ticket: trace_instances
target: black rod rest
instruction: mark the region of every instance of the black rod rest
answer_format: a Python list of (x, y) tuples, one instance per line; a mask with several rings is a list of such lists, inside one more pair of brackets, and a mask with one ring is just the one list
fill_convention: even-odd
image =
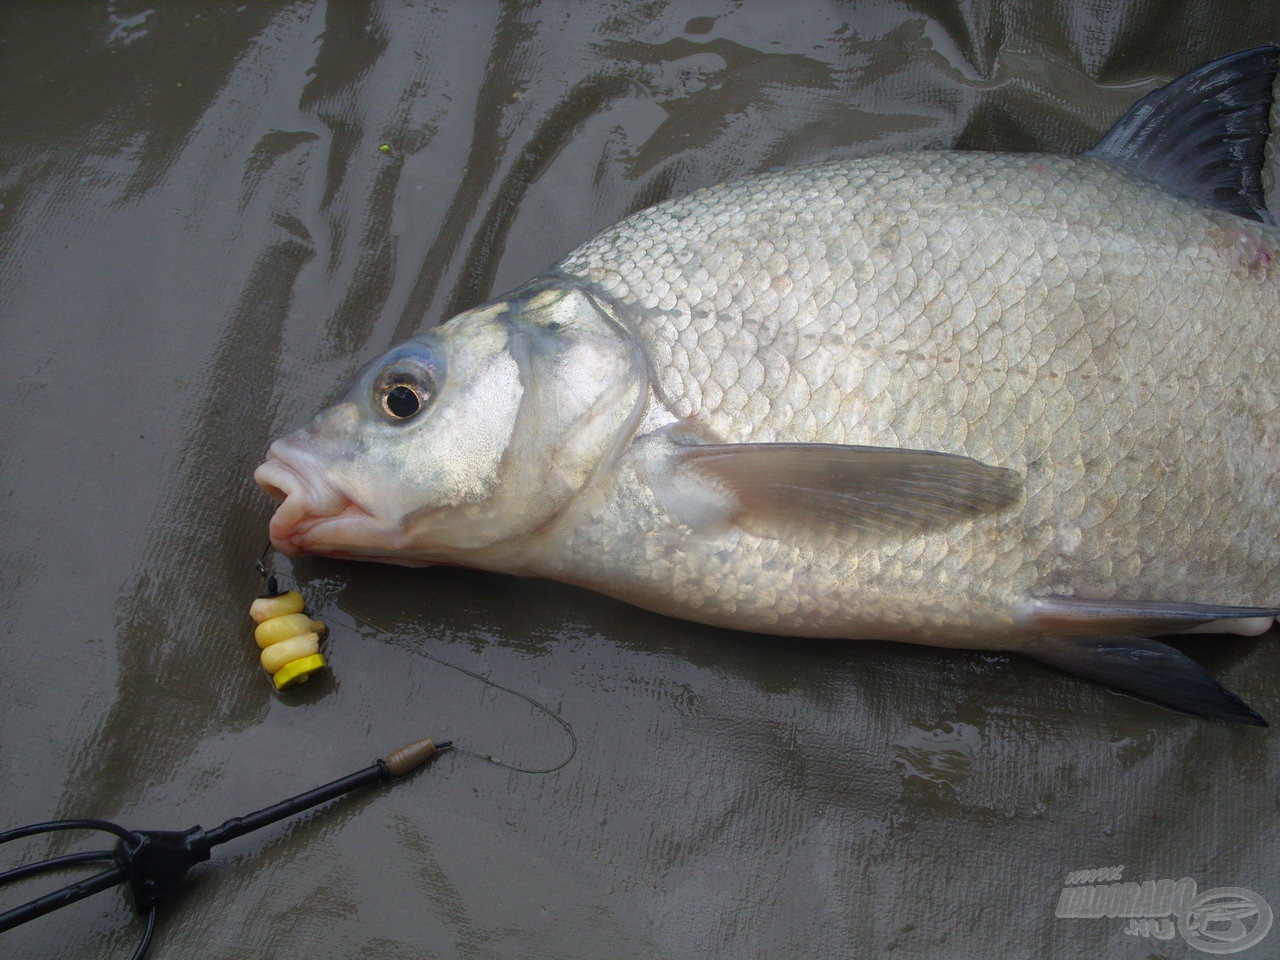
[(176, 895), (191, 867), (210, 859), (214, 847), (363, 787), (404, 776), (453, 744), (425, 739), (406, 745), (363, 769), (247, 815), (233, 818), (207, 831), (198, 825), (184, 831), (131, 831), (105, 820), (62, 820), (28, 825), (0, 833), (0, 844), (37, 834), (65, 830), (102, 830), (120, 837), (113, 849), (70, 854), (13, 868), (0, 874), (0, 884), (78, 863), (100, 861), (113, 863), (110, 868), (0, 914), (0, 933), (123, 882), (127, 884), (136, 912), (150, 917), (147, 933), (135, 957), (142, 957), (149, 943), (155, 908)]

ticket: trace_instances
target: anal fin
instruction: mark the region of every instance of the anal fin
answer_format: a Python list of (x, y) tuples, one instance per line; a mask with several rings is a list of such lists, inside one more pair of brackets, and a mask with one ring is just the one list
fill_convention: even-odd
[(1045, 636), (1021, 651), (1027, 656), (1064, 671), (1152, 701), (1175, 710), (1221, 720), (1257, 726), (1268, 726), (1267, 722), (1240, 699), (1225, 689), (1189, 657), (1159, 641), (1135, 637)]
[(1265, 631), (1280, 613), (1280, 608), (1235, 606), (1174, 601), (1107, 599), (1096, 600), (1071, 597), (1049, 596), (1024, 600), (1014, 611), (1015, 621), (1026, 627), (1051, 634), (1085, 636), (1138, 636), (1165, 635), (1192, 631), (1247, 635), (1256, 635)]

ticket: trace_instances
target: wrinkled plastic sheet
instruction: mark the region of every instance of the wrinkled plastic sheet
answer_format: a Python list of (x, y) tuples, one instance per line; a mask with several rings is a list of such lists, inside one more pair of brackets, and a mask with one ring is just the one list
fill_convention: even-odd
[[(272, 505), (249, 479), (268, 442), (333, 397), (355, 367), (409, 333), (525, 280), (603, 226), (646, 204), (731, 176), (785, 164), (921, 146), (1078, 152), (1154, 85), (1217, 55), (1280, 37), (1273, 4), (625, 4), (115, 4), (7, 3), (0, 13), (0, 349), (6, 413), (0, 423), (0, 779), (4, 825), (67, 815), (108, 817), (139, 828), (207, 827), (345, 773), (413, 737), (452, 737), (464, 748), (412, 779), (222, 847), (160, 919), (156, 957), (1195, 957), (1203, 952), (1170, 927), (1055, 914), (1073, 871), (1122, 867), (1122, 878), (1245, 888), (1278, 909), (1280, 741), (1270, 732), (1186, 718), (1004, 656), (748, 636), (667, 620), (568, 587), (456, 570), (409, 571), (320, 560), (279, 563), (329, 624), (330, 672), (296, 693), (275, 695), (256, 663), (246, 616)], [(126, 956), (141, 928), (117, 894), (109, 894), (0, 937), (6, 956)], [(1280, 718), (1276, 639), (1200, 640), (1185, 647), (1264, 715)], [(1277, 956), (1280, 930), (1244, 956)]]

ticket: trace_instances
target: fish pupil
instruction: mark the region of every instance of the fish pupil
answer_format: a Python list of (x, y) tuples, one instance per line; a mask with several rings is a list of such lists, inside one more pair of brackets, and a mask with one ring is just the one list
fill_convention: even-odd
[(412, 388), (403, 384), (399, 384), (391, 388), (387, 393), (384, 400), (384, 406), (387, 412), (398, 419), (407, 419), (417, 413), (421, 407), (421, 399)]

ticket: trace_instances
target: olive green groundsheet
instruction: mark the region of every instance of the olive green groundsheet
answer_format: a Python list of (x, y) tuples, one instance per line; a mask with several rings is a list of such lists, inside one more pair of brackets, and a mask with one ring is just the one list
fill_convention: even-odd
[[(1280, 733), (1184, 717), (1008, 656), (745, 635), (664, 619), (570, 587), (451, 569), (410, 570), (315, 559), (280, 562), (331, 628), (324, 648), (332, 669), (295, 693), (275, 694), (257, 662), (247, 616), (272, 505), (250, 478), (268, 443), (335, 396), (352, 371), (402, 337), (517, 284), (629, 211), (725, 178), (785, 164), (920, 147), (1083, 150), (1144, 92), (1211, 57), (1280, 38), (1274, 4), (1050, 3), (334, 3), (4, 3), (0, 24), (0, 827), (56, 816), (98, 816), (149, 829), (213, 825), (357, 768), (409, 738), (452, 737), (463, 747), (412, 779), (223, 846), (160, 918), (155, 958), (689, 958), (694, 957), (1197, 958), (1209, 941), (1183, 918), (1080, 916), (1062, 890), (1124, 882), (1241, 889), (1233, 902), (1280, 909)], [(141, 926), (114, 891), (0, 937), (0, 955), (26, 958), (128, 957)], [(1280, 723), (1280, 640), (1274, 635), (1181, 644), (1262, 714)], [(65, 844), (22, 844), (0, 861), (71, 849)], [(1280, 957), (1279, 928), (1241, 956)]]

